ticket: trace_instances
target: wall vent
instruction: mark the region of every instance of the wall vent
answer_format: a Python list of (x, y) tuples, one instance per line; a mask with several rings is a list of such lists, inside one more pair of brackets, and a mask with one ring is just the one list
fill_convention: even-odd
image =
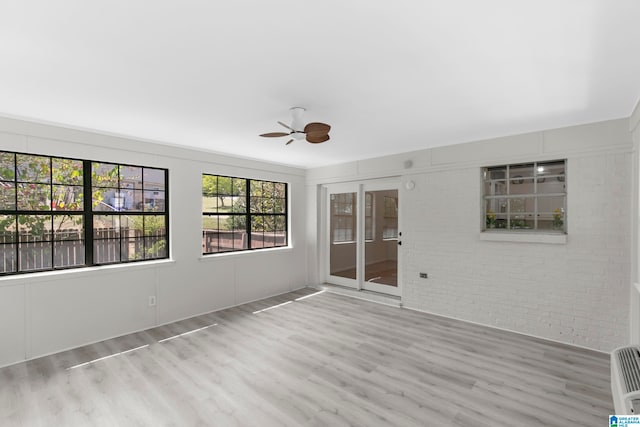
[(620, 347), (614, 350), (611, 355), (611, 385), (614, 404), (616, 414), (624, 414), (631, 415), (640, 413), (640, 347), (636, 346)]

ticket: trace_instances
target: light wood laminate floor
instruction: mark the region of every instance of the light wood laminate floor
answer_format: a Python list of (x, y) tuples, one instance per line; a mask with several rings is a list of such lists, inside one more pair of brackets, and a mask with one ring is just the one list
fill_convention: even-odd
[(198, 317), (0, 369), (0, 426), (343, 426), (582, 426), (604, 426), (612, 412), (607, 355), (466, 323), (324, 292), (302, 290)]

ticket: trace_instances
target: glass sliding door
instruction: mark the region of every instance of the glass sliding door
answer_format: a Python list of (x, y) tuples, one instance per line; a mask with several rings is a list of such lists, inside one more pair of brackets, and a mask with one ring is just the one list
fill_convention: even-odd
[(349, 286), (357, 287), (358, 255), (357, 248), (358, 226), (358, 194), (356, 190), (352, 192), (329, 192), (329, 274), (333, 283)]
[(365, 191), (365, 208), (364, 277), (363, 288), (386, 293), (395, 293), (393, 289), (398, 287), (398, 189)]
[(349, 184), (339, 184), (327, 186), (326, 248), (327, 268), (326, 281), (329, 283), (400, 296), (398, 272), (399, 218), (398, 212), (399, 202), (398, 185), (396, 181), (386, 181), (378, 182), (368, 181), (363, 183)]

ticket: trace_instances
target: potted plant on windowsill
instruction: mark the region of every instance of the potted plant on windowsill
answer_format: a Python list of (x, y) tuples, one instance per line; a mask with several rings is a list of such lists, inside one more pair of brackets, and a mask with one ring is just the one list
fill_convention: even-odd
[(553, 215), (552, 226), (554, 230), (562, 230), (563, 228), (563, 213), (560, 208), (556, 208), (553, 213)]
[(488, 210), (487, 214), (486, 215), (486, 228), (489, 229), (494, 229), (496, 225), (496, 218), (495, 214), (492, 210)]

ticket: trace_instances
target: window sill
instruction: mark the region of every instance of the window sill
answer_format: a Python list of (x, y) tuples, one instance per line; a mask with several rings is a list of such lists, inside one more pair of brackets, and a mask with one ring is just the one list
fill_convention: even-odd
[(291, 246), (282, 246), (284, 247), (267, 248), (263, 249), (251, 250), (247, 250), (227, 252), (206, 254), (202, 254), (198, 259), (200, 261), (207, 261), (217, 259), (230, 258), (241, 257), (249, 255), (269, 254), (279, 252), (291, 252), (294, 248)]
[(511, 232), (489, 231), (484, 231), (480, 233), (480, 241), (512, 242), (531, 243), (556, 244), (566, 244), (568, 240), (567, 234), (553, 233), (541, 233)]
[(133, 270), (150, 269), (169, 266), (175, 263), (175, 260), (167, 258), (163, 259), (123, 263), (116, 263), (107, 265), (89, 266), (65, 269), (15, 274), (0, 277), (0, 286), (5, 285), (15, 285), (25, 281), (30, 283), (51, 281), (54, 280), (66, 280), (85, 277), (90, 277), (96, 274), (120, 273)]

